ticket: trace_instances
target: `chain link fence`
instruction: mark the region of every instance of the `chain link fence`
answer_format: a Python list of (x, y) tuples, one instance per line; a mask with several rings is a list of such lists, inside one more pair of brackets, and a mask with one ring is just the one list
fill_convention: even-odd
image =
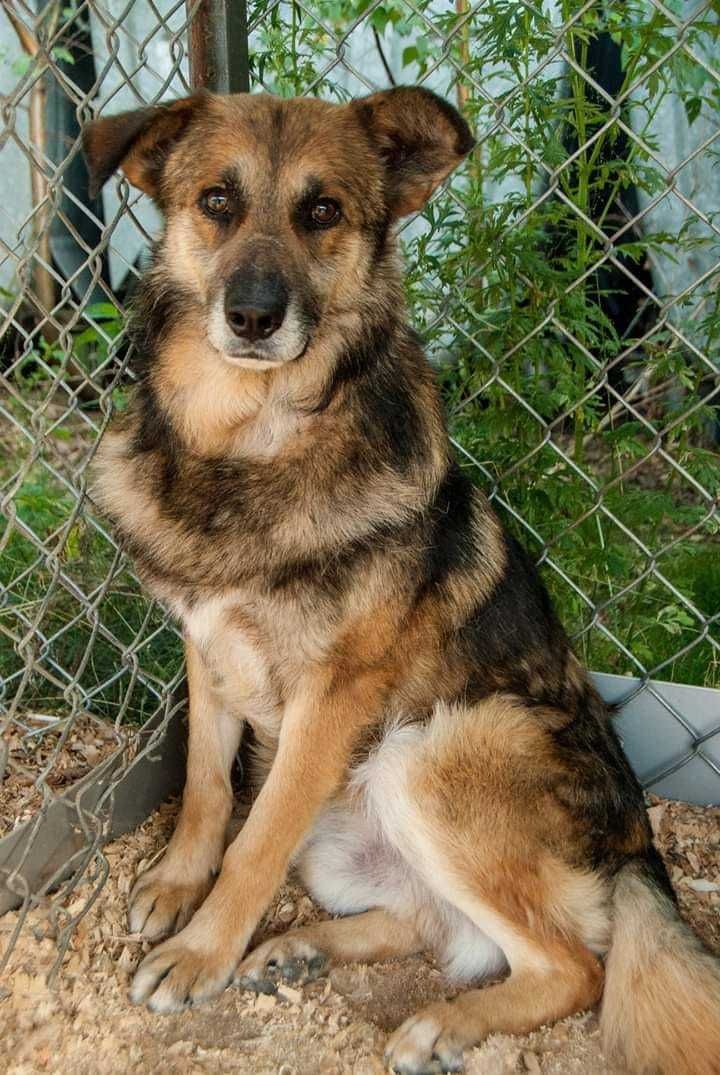
[(85, 478), (98, 439), (113, 413), (125, 406), (134, 366), (123, 318), (159, 218), (151, 204), (120, 177), (90, 201), (78, 134), (93, 115), (184, 95), (194, 83), (344, 99), (397, 82), (424, 83), (454, 101), (467, 114), (479, 141), (470, 161), (421, 215), (403, 225), (410, 307), (443, 383), (457, 452), (510, 526), (535, 553), (576, 646), (608, 697), (624, 705), (619, 721), (630, 755), (648, 788), (720, 802), (720, 604), (718, 411), (720, 314), (715, 303), (720, 260), (720, 85), (718, 4), (629, 0), (616, 3), (400, 0), (278, 2), (111, 0), (4, 0), (0, 6), (3, 198), (0, 207), (0, 509), (0, 909), (20, 908), (10, 931), (0, 935), (0, 971), (32, 907), (49, 899), (56, 920), (59, 958), (83, 909), (67, 904), (81, 878), (98, 891), (108, 868), (101, 849), (109, 835), (138, 821), (153, 802), (138, 799), (130, 778), (151, 764), (158, 793), (171, 787), (164, 735), (183, 705), (180, 637), (164, 609), (147, 597), (109, 531), (84, 498)]

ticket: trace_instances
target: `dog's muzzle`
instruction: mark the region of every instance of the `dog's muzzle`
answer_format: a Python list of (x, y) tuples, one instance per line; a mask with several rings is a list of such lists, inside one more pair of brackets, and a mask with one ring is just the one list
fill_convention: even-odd
[(285, 318), (289, 300), (289, 292), (284, 280), (278, 272), (263, 272), (256, 269), (235, 274), (230, 280), (225, 290), (224, 309), (226, 321), (233, 335), (238, 339), (253, 343), (267, 339), (280, 329)]

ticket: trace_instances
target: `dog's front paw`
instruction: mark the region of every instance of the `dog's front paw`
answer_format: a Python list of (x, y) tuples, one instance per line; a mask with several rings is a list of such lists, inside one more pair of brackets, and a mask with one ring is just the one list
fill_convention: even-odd
[(211, 874), (199, 882), (177, 881), (169, 876), (161, 864), (139, 876), (130, 895), (128, 913), (129, 930), (133, 933), (140, 933), (148, 940), (157, 940), (184, 928), (209, 891), (212, 883)]
[(130, 990), (130, 999), (135, 1004), (145, 1003), (151, 1011), (163, 1014), (180, 1011), (192, 1005), (206, 1000), (222, 992), (231, 983), (237, 960), (224, 951), (203, 947), (193, 940), (188, 929), (161, 944), (146, 956), (136, 972)]
[(430, 1006), (404, 1022), (389, 1039), (385, 1053), (385, 1058), (391, 1070), (399, 1075), (437, 1075), (448, 1072), (459, 1072), (463, 1070), (463, 1046), (454, 1030), (451, 1005), (443, 1002)]
[(321, 975), (328, 966), (327, 956), (312, 943), (300, 935), (295, 935), (291, 932), (269, 940), (257, 947), (238, 967), (235, 978), (235, 984), (242, 988), (264, 993), (275, 993), (280, 980), (302, 983), (313, 980)]

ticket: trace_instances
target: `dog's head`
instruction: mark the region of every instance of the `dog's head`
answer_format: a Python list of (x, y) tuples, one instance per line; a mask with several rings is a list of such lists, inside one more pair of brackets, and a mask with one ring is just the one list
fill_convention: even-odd
[(456, 166), (474, 145), (467, 125), (453, 107), (423, 88), (397, 88), (342, 105), (302, 98), (289, 100), (251, 95), (220, 97), (206, 94), (94, 121), (83, 132), (92, 190), (96, 192), (118, 167), (132, 184), (154, 197), (167, 222), (158, 253), (162, 269), (205, 315), (209, 343), (227, 362), (256, 369), (269, 368), (297, 359), (322, 332), (324, 322), (356, 308), (386, 250), (393, 221), (422, 207), (436, 187)]

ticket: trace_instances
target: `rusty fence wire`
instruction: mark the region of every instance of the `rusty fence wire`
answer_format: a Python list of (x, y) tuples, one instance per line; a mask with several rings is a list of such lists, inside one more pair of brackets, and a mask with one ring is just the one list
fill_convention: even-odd
[[(83, 495), (96, 442), (113, 413), (125, 405), (134, 370), (123, 317), (159, 219), (152, 205), (120, 176), (92, 201), (80, 149), (80, 126), (92, 117), (189, 93), (189, 52), (196, 82), (342, 100), (396, 83), (424, 83), (461, 107), (477, 135), (477, 146), (467, 163), (421, 215), (402, 224), (411, 312), (442, 378), (456, 450), (508, 523), (535, 554), (580, 654), (593, 670), (631, 678), (604, 682), (605, 691), (637, 708), (633, 733), (648, 758), (640, 773), (648, 787), (666, 791), (683, 774), (720, 799), (720, 571), (718, 551), (720, 320), (716, 299), (720, 258), (720, 20), (717, 3), (650, 0), (526, 2), (522, 0), (379, 0), (271, 2), (139, 0), (4, 0), (0, 6), (0, 90), (2, 94), (0, 253), (0, 907), (20, 907), (11, 931), (0, 933), (0, 970), (31, 908), (49, 899), (57, 916), (60, 957), (78, 916), (63, 910), (81, 878), (102, 885), (113, 801), (128, 774), (157, 750), (169, 722), (183, 706), (180, 637), (164, 609), (144, 595), (130, 565)], [(77, 837), (70, 855), (30, 884), (25, 871), (56, 803), (101, 770), (108, 775), (101, 788), (70, 803)]]

